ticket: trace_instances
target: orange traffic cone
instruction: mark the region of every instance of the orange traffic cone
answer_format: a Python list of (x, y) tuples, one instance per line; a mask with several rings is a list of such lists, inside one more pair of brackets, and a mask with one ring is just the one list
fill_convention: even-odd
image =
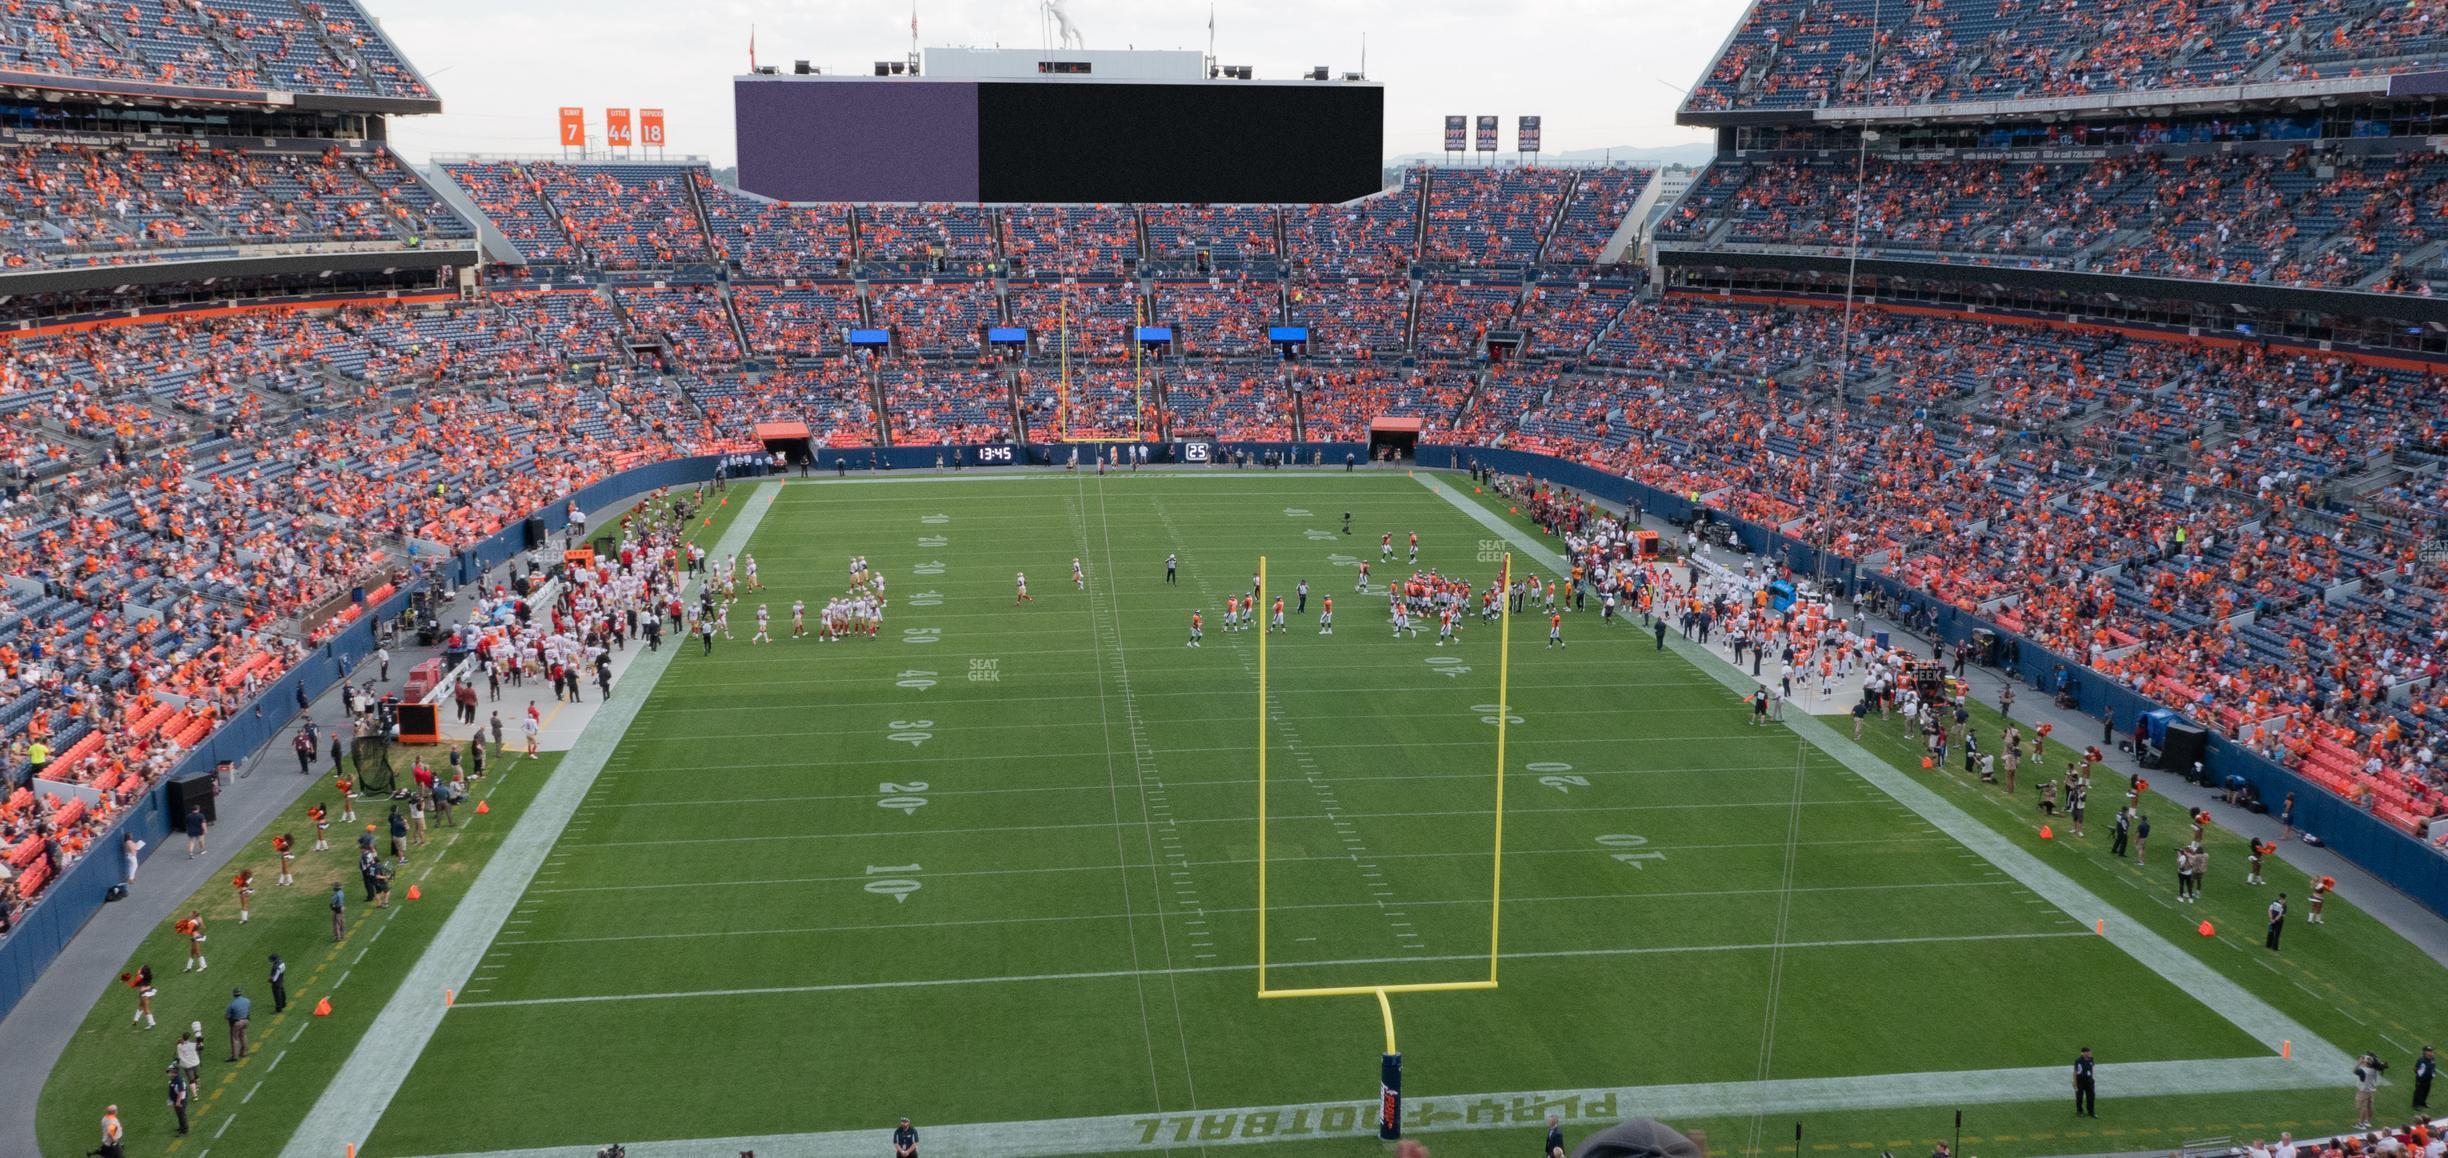
[(319, 1000), (312, 1012), (314, 1017), (329, 1017), (332, 1012), (332, 1006), (329, 998), (325, 997)]
[(2215, 928), (2209, 920), (2203, 920), (2198, 928), (2199, 935), (2203, 937), (2211, 937), (2215, 935)]
[(421, 890), (417, 885), (411, 884), (407, 890), (406, 895), (407, 899), (413, 902), (421, 900)]
[(475, 810), (478, 815), (489, 814), (489, 805), (487, 801), (480, 800)]
[(445, 988), (444, 1003), (446, 1008), (452, 1006), (455, 995), (454, 990), (450, 988)]
[(1934, 766), (1934, 761), (1932, 757), (1925, 756), (1920, 759), (1920, 766), (1922, 770), (1931, 770)]
[(2043, 840), (2053, 840), (2054, 836), (2052, 828), (2046, 824), (2040, 827), (2038, 835)]

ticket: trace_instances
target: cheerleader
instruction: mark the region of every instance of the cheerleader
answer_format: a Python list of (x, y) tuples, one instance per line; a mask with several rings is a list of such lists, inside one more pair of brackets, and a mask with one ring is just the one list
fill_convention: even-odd
[(236, 892), (241, 925), (248, 923), (251, 919), (250, 904), (252, 895), (254, 891), (252, 871), (248, 869), (241, 869), (232, 879), (232, 884)]
[(2326, 898), (2335, 887), (2335, 880), (2333, 876), (2324, 875), (2315, 882), (2309, 899), (2307, 923), (2316, 925), (2325, 923), (2323, 914)]
[(189, 916), (177, 922), (174, 926), (175, 931), (189, 940), (188, 959), (182, 968), (182, 972), (203, 971), (209, 966), (202, 947), (207, 939), (200, 911), (191, 911)]
[(131, 1023), (133, 1027), (139, 1024), (146, 1029), (154, 1028), (156, 1024), (151, 1002), (157, 993), (154, 983), (153, 973), (149, 964), (141, 965), (133, 974), (122, 973), (119, 980), (134, 991), (138, 999), (137, 1005)]
[(335, 788), (342, 802), (340, 819), (345, 822), (355, 823), (358, 818), (354, 810), (352, 789), (353, 785), (347, 775), (343, 774), (335, 777)]
[(293, 886), (294, 839), (290, 834), (282, 833), (274, 838), (274, 847), (279, 858), (279, 872), (275, 883), (280, 886)]
[(313, 851), (329, 851), (327, 836), (330, 820), (328, 810), (320, 801), (309, 806), (307, 814), (315, 830)]

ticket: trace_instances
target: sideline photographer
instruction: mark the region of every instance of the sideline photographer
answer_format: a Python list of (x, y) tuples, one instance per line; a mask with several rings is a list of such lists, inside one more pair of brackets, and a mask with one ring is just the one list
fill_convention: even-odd
[(2356, 1083), (2354, 1100), (2358, 1131), (2371, 1129), (2374, 1115), (2374, 1098), (2377, 1087), (2389, 1064), (2377, 1058), (2374, 1053), (2367, 1051), (2358, 1060), (2353, 1072)]

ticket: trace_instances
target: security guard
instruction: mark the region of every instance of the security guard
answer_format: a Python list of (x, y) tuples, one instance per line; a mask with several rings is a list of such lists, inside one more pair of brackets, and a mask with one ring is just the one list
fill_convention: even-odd
[(182, 1136), (188, 1133), (188, 1108), (190, 1097), (190, 1090), (185, 1077), (177, 1064), (173, 1063), (165, 1068), (168, 1075), (167, 1101), (176, 1116), (178, 1124), (177, 1133)]
[(2095, 1062), (2091, 1049), (2086, 1046), (2081, 1049), (2074, 1063), (2073, 1074), (2077, 1116), (2097, 1117), (2096, 1109)]

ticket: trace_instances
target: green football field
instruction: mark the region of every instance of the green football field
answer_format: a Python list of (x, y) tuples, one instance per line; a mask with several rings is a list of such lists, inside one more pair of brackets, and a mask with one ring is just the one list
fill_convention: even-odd
[[(2342, 904), (2277, 963), (2257, 958), (2259, 893), (2218, 885), (2200, 911), (2169, 906), (2158, 874), (2108, 860), (2104, 841), (2037, 843), (2018, 804), (1918, 768), (1892, 726), (1855, 746), (1814, 726), (1752, 728), (1735, 691), (1638, 627), (1566, 615), (1566, 649), (1547, 648), (1543, 614), (1513, 623), (1509, 693), (1499, 696), (1499, 626), (1472, 621), (1455, 646), (1389, 635), (1382, 589), (1416, 530), (1425, 566), (1484, 585), (1536, 533), (1450, 476), (1217, 472), (1206, 476), (1020, 477), (772, 484), (750, 542), (768, 589), (741, 595), (728, 641), (675, 656), (428, 1041), (373, 1043), (415, 1058), (361, 1153), (429, 1156), (707, 1138), (651, 1153), (874, 1154), (897, 1115), (916, 1118), (937, 1153), (1165, 1152), (1253, 1146), (1285, 1154), (1370, 1154), (1384, 1024), (1373, 996), (1259, 999), (1261, 849), (1269, 988), (1358, 987), (1486, 980), (1498, 911), (1499, 988), (1392, 996), (1413, 1126), (1443, 1155), (1526, 1153), (1544, 1112), (1562, 1113), (1574, 1137), (1611, 1118), (1651, 1113), (1706, 1130), (1720, 1152), (1790, 1152), (1798, 1120), (1813, 1151), (1927, 1147), (1964, 1107), (1971, 1152), (2044, 1154), (2161, 1148), (2190, 1137), (2347, 1124), (2343, 1075), (2295, 1077), (2334, 1055), (2426, 1033), (2444, 1017), (2438, 966)], [(787, 640), (789, 602), (837, 593), (856, 554), (888, 576), (891, 607), (880, 639)], [(1263, 555), (1273, 593), (1311, 592), (1282, 635), (1223, 631), (1223, 599), (1246, 591)], [(2070, 1117), (2064, 1070), (2082, 1044), (2106, 1061), (2100, 1124)], [(308, 1080), (271, 1096), (276, 1121), (332, 1094)], [(1495, 903), (1498, 723), (1504, 724), (1501, 908)], [(756, 602), (773, 606), (778, 643), (750, 644)], [(1192, 610), (1205, 613), (1204, 646), (1184, 646)], [(1376, 565), (1370, 594), (1354, 592), (1359, 557)], [(2234, 928), (2194, 938), (2204, 916)]]

